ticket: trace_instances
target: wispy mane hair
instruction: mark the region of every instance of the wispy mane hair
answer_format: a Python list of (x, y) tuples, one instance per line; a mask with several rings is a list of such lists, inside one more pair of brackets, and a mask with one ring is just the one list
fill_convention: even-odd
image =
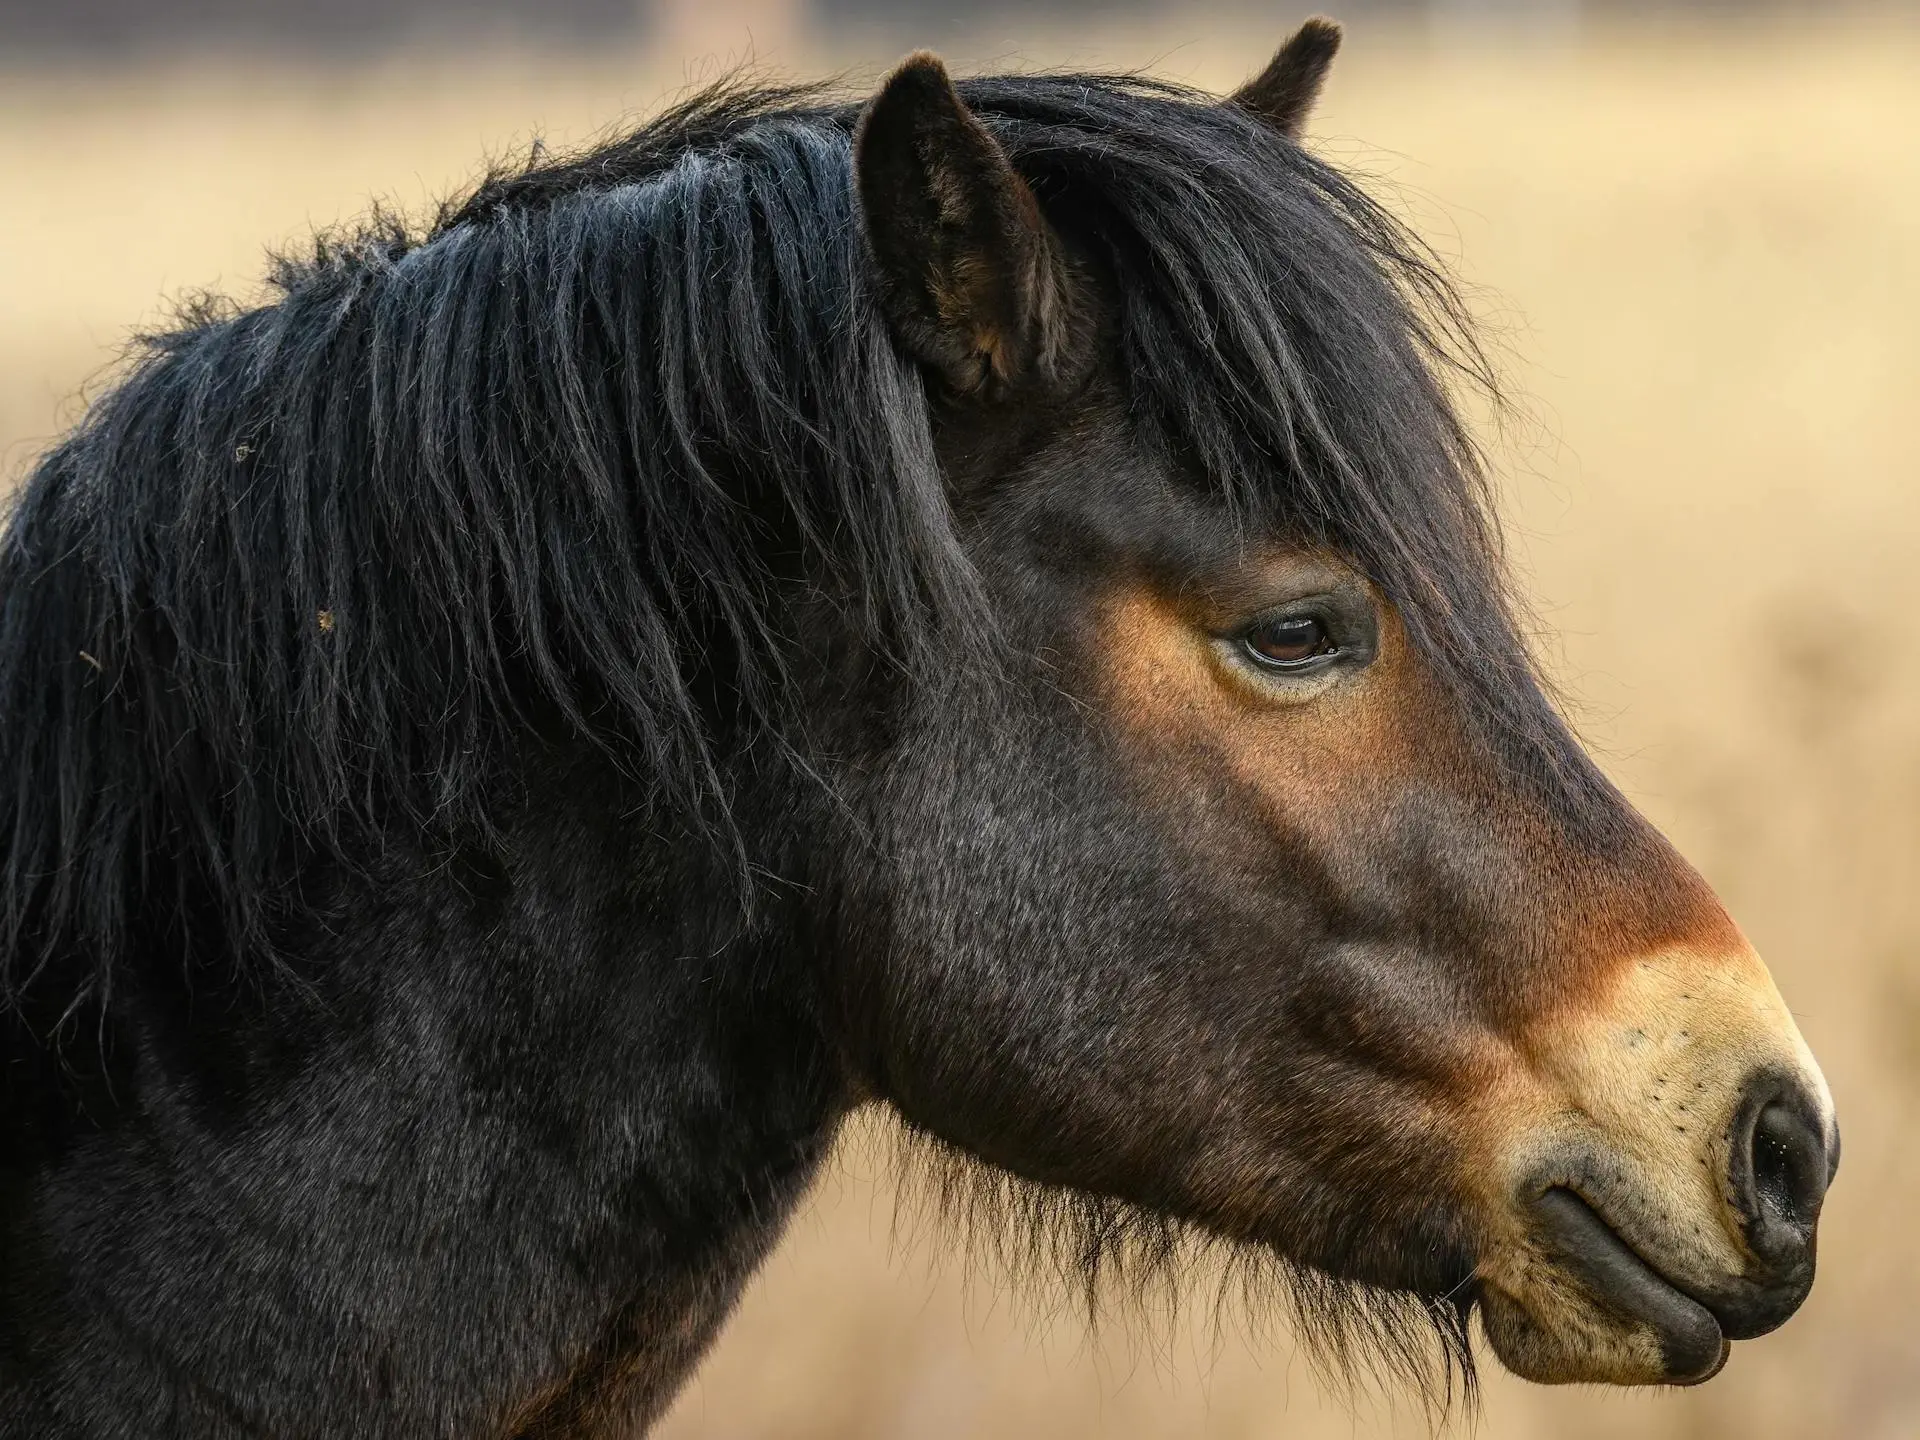
[[(981, 600), (941, 486), (922, 379), (893, 346), (876, 308), (850, 174), (854, 103), (819, 90), (717, 88), (587, 154), (491, 175), (419, 235), (383, 216), (276, 267), (269, 304), (202, 308), (143, 344), (128, 372), (27, 478), (0, 561), (0, 1004), (42, 977), (68, 997), (106, 995), (132, 935), (210, 937), (237, 967), (267, 955), (307, 859), (350, 859), (382, 835), (482, 831), (511, 790), (515, 738), (536, 726), (592, 738), (644, 783), (662, 811), (729, 847), (728, 757), (753, 735), (786, 736), (788, 609), (797, 586), (839, 605), (853, 633), (912, 677), (929, 656), (979, 628)], [(1453, 291), (1416, 241), (1353, 183), (1241, 111), (1168, 84), (1077, 75), (980, 79), (960, 86), (1062, 228), (1112, 282), (1123, 378), (1144, 437), (1248, 519), (1345, 552), (1383, 587), (1517, 770), (1578, 793), (1590, 774), (1545, 705), (1512, 616), (1478, 460), (1448, 401), (1446, 371), (1473, 354)]]
[(897, 1218), (930, 1220), (930, 1233), (959, 1235), (968, 1260), (1015, 1284), (1033, 1301), (1069, 1305), (1095, 1329), (1116, 1312), (1147, 1323), (1141, 1338), (1153, 1338), (1153, 1327), (1175, 1325), (1197, 1277), (1214, 1282), (1213, 1323), (1217, 1333), (1232, 1324), (1262, 1327), (1277, 1300), (1315, 1375), (1330, 1389), (1353, 1398), (1369, 1384), (1383, 1391), (1405, 1389), (1418, 1397), (1435, 1429), (1459, 1414), (1471, 1418), (1477, 1411), (1480, 1383), (1470, 1335), (1476, 1295), (1469, 1275), (1451, 1295), (1424, 1295), (1370, 1286), (1294, 1262), (1267, 1245), (1229, 1239), (1117, 1198), (1031, 1181), (980, 1161), (926, 1132), (903, 1125), (890, 1131), (869, 1125), (855, 1137), (854, 1149), (878, 1154), (891, 1141)]

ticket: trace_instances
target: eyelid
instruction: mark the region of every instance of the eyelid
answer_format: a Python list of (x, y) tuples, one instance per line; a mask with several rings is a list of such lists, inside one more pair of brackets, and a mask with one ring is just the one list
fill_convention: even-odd
[(1272, 606), (1237, 621), (1219, 634), (1219, 638), (1239, 641), (1261, 627), (1293, 620), (1316, 620), (1322, 623), (1337, 644), (1340, 640), (1339, 631), (1346, 627), (1350, 618), (1332, 595), (1314, 595)]
[(1316, 652), (1292, 661), (1281, 661), (1260, 655), (1248, 642), (1247, 635), (1243, 633), (1237, 647), (1250, 663), (1264, 672), (1283, 675), (1308, 673), (1338, 662), (1347, 657), (1348, 651), (1337, 643), (1330, 649)]
[[(1236, 666), (1259, 681), (1282, 684), (1318, 677), (1335, 668), (1363, 669), (1374, 657), (1378, 649), (1377, 613), (1370, 600), (1340, 590), (1302, 596), (1266, 607), (1215, 633)], [(1262, 627), (1289, 620), (1318, 620), (1326, 629), (1331, 649), (1295, 662), (1278, 662), (1259, 656), (1250, 643), (1251, 636)]]

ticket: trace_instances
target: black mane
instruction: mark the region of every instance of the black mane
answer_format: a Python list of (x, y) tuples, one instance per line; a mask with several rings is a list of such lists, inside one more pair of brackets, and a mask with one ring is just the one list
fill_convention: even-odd
[[(384, 217), (276, 268), (274, 301), (249, 311), (203, 309), (146, 343), (128, 375), (29, 476), (0, 556), (0, 1004), (50, 970), (61, 999), (104, 993), (130, 940), (222, 925), (236, 961), (267, 954), (301, 859), (401, 825), (448, 835), (489, 823), (516, 733), (546, 725), (594, 736), (650, 785), (662, 809), (727, 844), (723, 754), (781, 726), (783, 610), (796, 582), (844, 608), (865, 637), (912, 669), (978, 604), (941, 487), (921, 380), (891, 344), (869, 291), (849, 172), (856, 107), (820, 90), (720, 88), (587, 155), (492, 176), (417, 237)], [(1478, 462), (1445, 396), (1445, 371), (1470, 350), (1452, 291), (1415, 241), (1356, 185), (1241, 112), (1178, 88), (1127, 78), (1070, 75), (972, 80), (961, 87), (1061, 225), (1114, 279), (1123, 370), (1143, 432), (1249, 518), (1346, 551), (1383, 586), (1523, 771), (1585, 772), (1540, 696), (1510, 612)]]

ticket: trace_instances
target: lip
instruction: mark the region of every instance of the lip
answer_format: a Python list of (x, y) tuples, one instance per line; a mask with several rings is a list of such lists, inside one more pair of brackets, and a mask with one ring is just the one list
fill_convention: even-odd
[(1732, 1348), (1713, 1312), (1657, 1272), (1582, 1198), (1565, 1187), (1554, 1187), (1532, 1202), (1530, 1209), (1559, 1259), (1582, 1280), (1593, 1297), (1609, 1308), (1652, 1329), (1658, 1337), (1670, 1384), (1694, 1385), (1712, 1377), (1724, 1364)]

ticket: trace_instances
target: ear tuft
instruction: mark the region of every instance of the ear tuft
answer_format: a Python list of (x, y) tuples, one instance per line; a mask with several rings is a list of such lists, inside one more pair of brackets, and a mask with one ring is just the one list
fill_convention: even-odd
[(1298, 140), (1319, 96), (1343, 35), (1337, 23), (1324, 17), (1312, 17), (1281, 46), (1265, 70), (1234, 93), (1229, 102), (1268, 122), (1288, 138)]
[(896, 68), (866, 108), (855, 135), (855, 169), (860, 205), (886, 316), (903, 345), (959, 395), (973, 395), (1053, 378), (1063, 341), (1066, 282), (1054, 238), (1031, 191), (997, 140), (964, 103), (938, 57), (918, 51)]

